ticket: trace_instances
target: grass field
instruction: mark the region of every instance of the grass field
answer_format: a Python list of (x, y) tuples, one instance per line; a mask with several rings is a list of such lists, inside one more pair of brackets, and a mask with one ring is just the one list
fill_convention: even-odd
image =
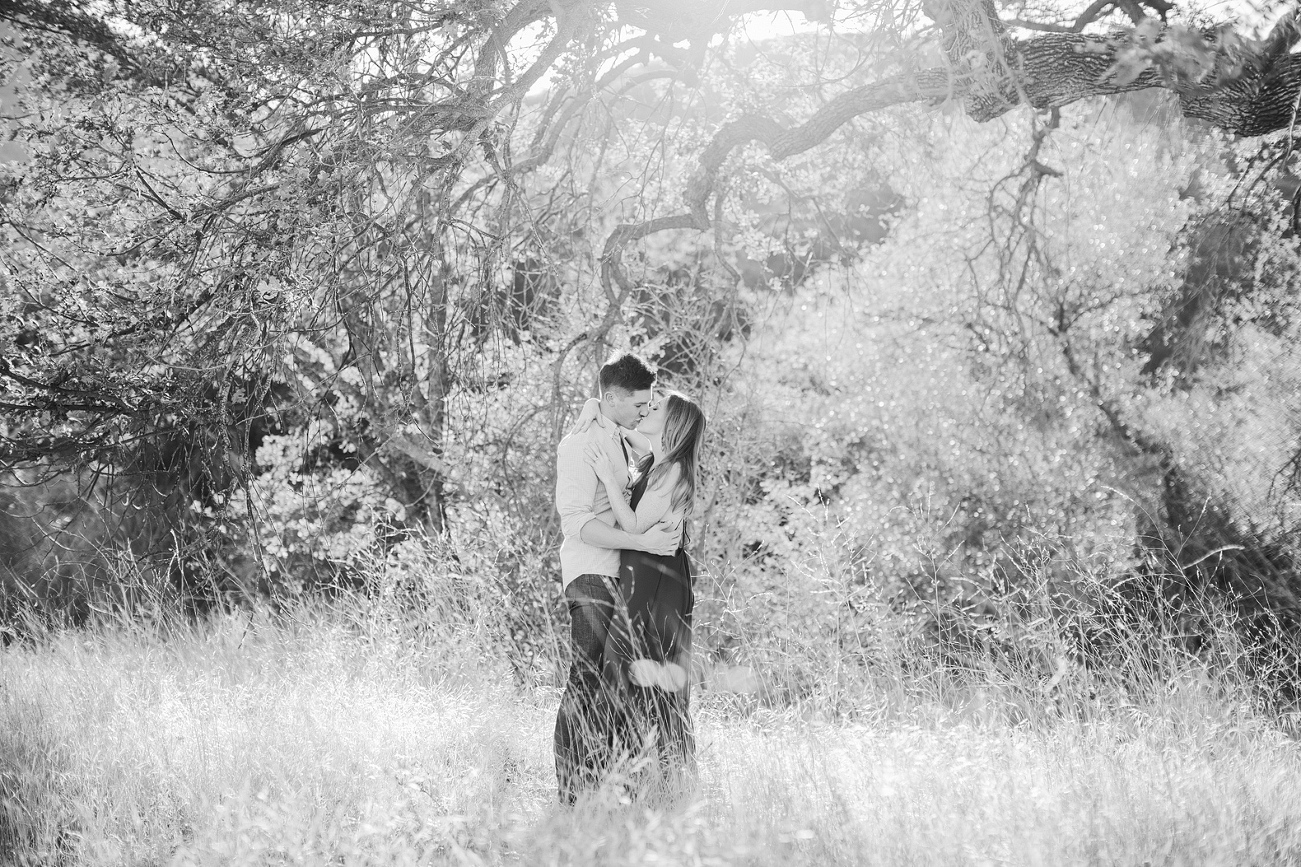
[(550, 736), (558, 694), (549, 687), (523, 687), (473, 630), (432, 640), (389, 619), (317, 610), (285, 616), (231, 614), (201, 626), (111, 628), (62, 634), (0, 651), (0, 864), (781, 864), (1252, 865), (1301, 863), (1301, 749), (1275, 723), (1192, 669), (1142, 704), (1120, 703), (1087, 714), (1009, 723), (993, 686), (959, 702), (919, 699), (907, 711), (873, 716), (870, 693), (852, 718), (805, 706), (777, 709), (700, 689), (695, 703), (701, 778), (696, 795), (669, 811), (656, 811), (602, 793), (570, 812), (555, 805)]

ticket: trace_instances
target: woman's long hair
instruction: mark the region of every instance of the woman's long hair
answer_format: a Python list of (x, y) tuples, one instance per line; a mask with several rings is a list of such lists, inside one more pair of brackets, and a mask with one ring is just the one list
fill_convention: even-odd
[(697, 403), (681, 393), (671, 392), (664, 398), (667, 402), (664, 427), (661, 433), (662, 457), (651, 466), (647, 487), (653, 487), (676, 464), (681, 470), (672, 495), (671, 507), (690, 515), (694, 504), (700, 450), (706, 427), (705, 416)]

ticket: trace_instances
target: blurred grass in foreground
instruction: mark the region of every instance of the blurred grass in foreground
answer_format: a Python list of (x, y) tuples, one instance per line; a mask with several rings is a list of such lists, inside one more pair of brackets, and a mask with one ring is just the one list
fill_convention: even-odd
[(597, 795), (571, 814), (556, 807), (550, 739), (558, 693), (550, 687), (524, 687), (471, 629), (437, 636), (347, 603), (281, 614), (228, 614), (202, 625), (113, 627), (56, 634), (0, 652), (0, 862), (22, 864), (995, 864), (1281, 864), (1301, 861), (1301, 750), (1272, 723), (1192, 665), (1157, 697), (1054, 719), (1046, 714), (1013, 726), (996, 709), (1001, 687), (991, 682), (959, 702), (924, 699), (873, 718), (871, 693), (861, 696), (868, 724), (827, 721), (817, 708), (783, 711), (701, 688), (696, 701), (702, 779), (696, 797), (667, 813), (621, 803), (613, 793)]

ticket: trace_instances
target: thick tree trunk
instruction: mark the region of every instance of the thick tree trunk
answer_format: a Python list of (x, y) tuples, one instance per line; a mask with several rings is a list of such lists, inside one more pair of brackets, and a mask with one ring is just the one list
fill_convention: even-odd
[[(415, 308), (409, 327), (427, 348), (423, 382), (413, 382), (410, 391), (416, 430), (394, 432), (390, 443), (411, 462), (403, 474), (403, 498), (409, 514), (408, 523), (419, 523), (436, 532), (445, 528), (444, 488), (449, 470), (443, 459), (446, 424), (446, 400), (450, 387), (450, 370), (447, 354), (448, 265), (436, 209), (446, 199), (451, 183), (450, 177), (438, 182), (439, 190), (421, 189), (416, 195), (417, 210), (420, 215), (405, 266), (409, 272), (407, 294)], [(413, 380), (422, 360), (414, 356), (406, 359)]]

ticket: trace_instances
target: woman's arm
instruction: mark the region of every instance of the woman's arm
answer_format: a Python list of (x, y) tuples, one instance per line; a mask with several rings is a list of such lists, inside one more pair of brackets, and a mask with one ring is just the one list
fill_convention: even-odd
[(596, 474), (599, 482), (605, 487), (612, 511), (619, 527), (630, 532), (643, 532), (636, 529), (637, 517), (625, 498), (626, 493), (616, 469), (609, 458), (600, 448), (593, 444), (588, 444), (585, 450), (585, 458)]
[(629, 532), (636, 533), (644, 532), (646, 528), (638, 529), (638, 520), (637, 515), (624, 498), (625, 492), (623, 488), (619, 486), (618, 480), (611, 474), (603, 475), (598, 471), (598, 480), (605, 486), (610, 505), (615, 517), (618, 527)]
[(589, 398), (584, 404), (579, 416), (570, 430), (569, 435), (574, 435), (582, 433), (589, 429), (597, 420), (600, 415), (600, 401), (596, 398)]
[(666, 473), (644, 492), (635, 511), (623, 499), (623, 491), (619, 487), (619, 480), (612, 465), (595, 447), (590, 446), (589, 458), (595, 469), (599, 480), (606, 487), (608, 498), (619, 528), (634, 534), (643, 533), (662, 520), (667, 519), (674, 523), (680, 523), (683, 515), (672, 510), (672, 496), (680, 476), (680, 467), (674, 464)]
[(579, 534), (582, 541), (597, 547), (621, 550), (638, 550), (662, 556), (669, 556), (675, 553), (681, 541), (681, 524), (655, 526), (641, 534), (633, 534), (608, 525), (598, 519), (593, 519), (584, 524)]

